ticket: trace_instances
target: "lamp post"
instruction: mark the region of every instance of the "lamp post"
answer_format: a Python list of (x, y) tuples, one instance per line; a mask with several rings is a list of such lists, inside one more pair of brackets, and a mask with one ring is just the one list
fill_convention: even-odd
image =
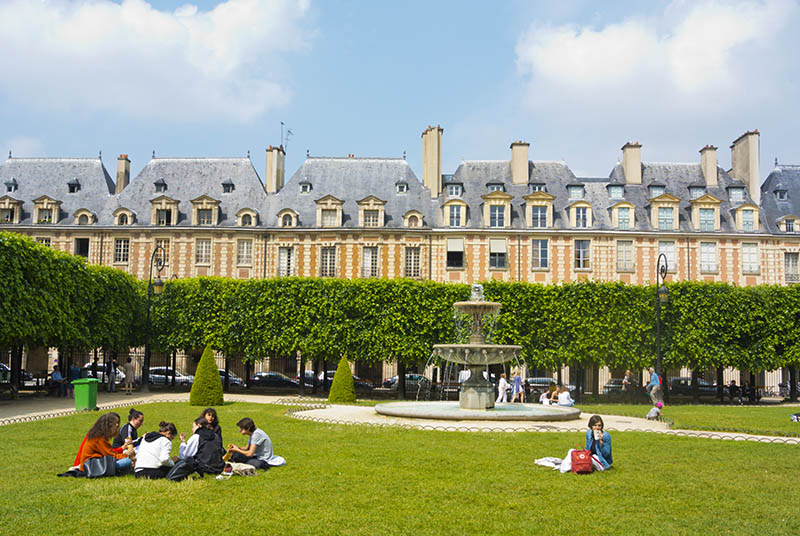
[(656, 300), (656, 373), (659, 377), (662, 390), (662, 397), (666, 393), (664, 379), (662, 372), (661, 335), (661, 305), (669, 302), (669, 293), (665, 283), (668, 267), (667, 256), (662, 252), (657, 259), (657, 274), (656, 283), (657, 283)]
[[(159, 275), (165, 266), (165, 249), (160, 246), (156, 246), (151, 257), (148, 283), (146, 309), (145, 353), (142, 374), (142, 392), (149, 392), (150, 341), (150, 331), (151, 327), (150, 320), (150, 311), (151, 297), (153, 293), (160, 294), (163, 289), (164, 284)], [(154, 283), (152, 280), (154, 262), (157, 270), (157, 278)]]

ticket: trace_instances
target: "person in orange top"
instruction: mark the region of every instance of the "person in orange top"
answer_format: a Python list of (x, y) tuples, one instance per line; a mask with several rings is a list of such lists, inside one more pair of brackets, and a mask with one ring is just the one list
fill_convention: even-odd
[(80, 470), (84, 472), (84, 463), (87, 459), (103, 457), (109, 455), (115, 456), (118, 475), (129, 471), (132, 466), (132, 461), (124, 451), (129, 445), (125, 445), (122, 452), (116, 452), (112, 448), (110, 440), (115, 437), (118, 431), (120, 423), (120, 418), (117, 413), (111, 412), (101, 416), (92, 427), (87, 434), (84, 442), (80, 451)]

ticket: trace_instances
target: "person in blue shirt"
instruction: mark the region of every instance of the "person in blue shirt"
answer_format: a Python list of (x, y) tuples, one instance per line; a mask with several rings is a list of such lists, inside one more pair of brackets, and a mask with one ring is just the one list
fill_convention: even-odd
[(589, 419), (588, 426), (589, 428), (586, 433), (586, 444), (585, 449), (590, 451), (602, 465), (604, 469), (610, 468), (613, 463), (611, 441), (611, 437), (609, 433), (604, 430), (604, 424), (600, 415), (594, 415)]
[(660, 379), (658, 374), (656, 374), (654, 368), (650, 367), (649, 371), (650, 373), (650, 381), (646, 388), (654, 406), (657, 402), (661, 401), (662, 391)]
[(59, 366), (54, 364), (53, 371), (51, 374), (51, 381), (54, 386), (58, 389), (57, 393), (58, 397), (65, 396), (66, 381), (59, 370)]

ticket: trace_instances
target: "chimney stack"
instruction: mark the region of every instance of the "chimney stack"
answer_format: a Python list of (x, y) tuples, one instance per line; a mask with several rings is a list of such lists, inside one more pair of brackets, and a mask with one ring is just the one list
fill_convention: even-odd
[(757, 128), (753, 131), (747, 131), (734, 141), (731, 147), (731, 169), (730, 174), (735, 178), (741, 180), (747, 184), (749, 194), (756, 205), (760, 204), (760, 157), (759, 153), (760, 149), (760, 135)]
[(441, 161), (443, 129), (438, 125), (434, 127), (429, 126), (422, 132), (422, 163), (423, 185), (429, 189), (432, 198), (436, 198), (441, 194), (442, 188), (442, 166)]
[(707, 145), (699, 151), (701, 155), (701, 167), (704, 178), (707, 187), (716, 187), (718, 183), (717, 156), (717, 147), (711, 145)]
[(283, 187), (284, 183), (285, 152), (282, 146), (268, 146), (266, 153), (266, 161), (265, 184), (267, 194), (276, 193)]
[(641, 144), (628, 142), (622, 147), (623, 155), (623, 161), (622, 163), (626, 184), (642, 184)]
[(530, 144), (519, 140), (514, 142), (510, 145), (511, 151), (511, 162), (512, 184), (517, 185), (526, 185), (529, 181), (529, 148)]
[(130, 182), (130, 161), (127, 154), (121, 154), (118, 158), (115, 193), (120, 194), (127, 186)]

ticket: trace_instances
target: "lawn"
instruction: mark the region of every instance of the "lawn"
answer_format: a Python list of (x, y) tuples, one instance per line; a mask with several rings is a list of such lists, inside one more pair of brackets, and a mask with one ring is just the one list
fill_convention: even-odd
[[(312, 423), (285, 417), (286, 407), (231, 402), (219, 409), (225, 442), (245, 443), (233, 423), (248, 415), (273, 438), (276, 453), (287, 458), (287, 465), (252, 478), (236, 477), (224, 482), (209, 478), (183, 482), (143, 481), (128, 477), (94, 480), (55, 477), (70, 465), (80, 440), (98, 414), (84, 414), (0, 427), (0, 534), (113, 534), (136, 535), (179, 533), (195, 535), (310, 534), (663, 534), (800, 533), (796, 508), (800, 495), (797, 446), (665, 436), (638, 432), (613, 433), (615, 469), (586, 476), (566, 475), (533, 465), (534, 458), (551, 455), (562, 456), (570, 446), (583, 442), (583, 433), (484, 433), (428, 431)], [(175, 402), (140, 406), (145, 415), (143, 430), (152, 430), (161, 419), (173, 420), (180, 430), (186, 430), (199, 409)]]

